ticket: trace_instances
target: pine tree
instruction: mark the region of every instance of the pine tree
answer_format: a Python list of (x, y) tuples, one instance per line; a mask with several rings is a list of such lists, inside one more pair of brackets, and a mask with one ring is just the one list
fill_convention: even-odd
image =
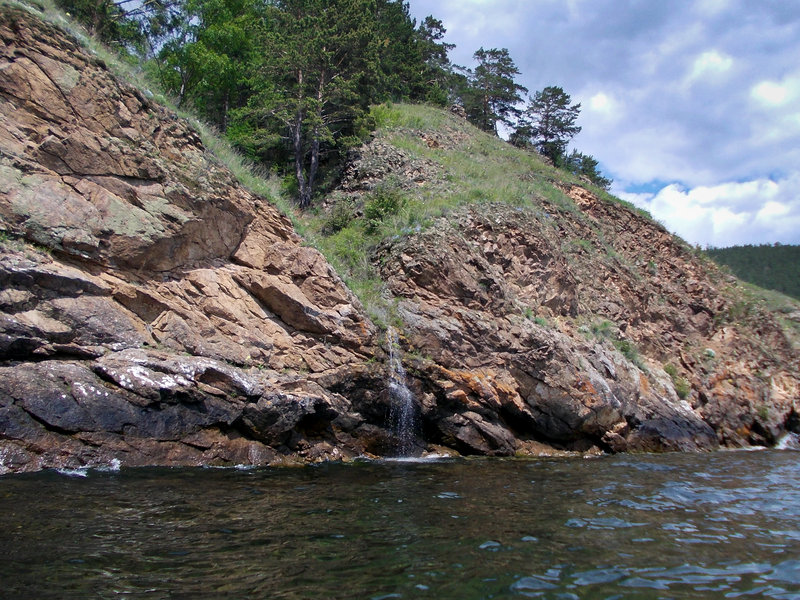
[(614, 181), (603, 176), (597, 168), (599, 163), (593, 156), (584, 154), (574, 149), (572, 153), (563, 158), (563, 167), (567, 170), (575, 174), (586, 178), (594, 184), (606, 190), (608, 190)]
[(520, 73), (510, 56), (507, 49), (488, 49), (480, 48), (473, 56), (479, 65), (473, 71), (467, 70), (468, 87), (463, 93), (463, 100), (468, 117), (474, 124), (485, 131), (498, 133), (498, 122), (511, 126), (515, 117), (519, 116), (520, 110), (515, 106), (522, 101), (521, 93), (526, 93), (527, 89), (514, 81), (514, 77)]
[(298, 189), (298, 204), (303, 209), (310, 205), (318, 174), (322, 152), (340, 145), (354, 130), (354, 123), (367, 111), (369, 100), (369, 79), (374, 78), (378, 67), (374, 25), (375, 5), (373, 0), (277, 0), (264, 8), (258, 42), (260, 51), (250, 79), (253, 91), (246, 108), (237, 112), (238, 127), (247, 126), (252, 130), (283, 130), (291, 152)]
[(392, 100), (399, 101), (414, 99), (422, 78), (423, 60), (418, 46), (414, 20), (410, 16), (408, 3), (400, 0), (376, 0), (374, 15), (376, 52), (378, 60), (377, 78), (374, 83), (374, 95), (376, 101)]
[(580, 104), (570, 105), (571, 98), (561, 87), (549, 86), (529, 97), (529, 103), (511, 139), (512, 143), (521, 146), (533, 146), (542, 154), (552, 160), (555, 165), (563, 160), (569, 140), (582, 129), (574, 124), (580, 112)]
[(422, 59), (425, 65), (422, 82), (425, 101), (435, 104), (444, 105), (451, 100), (451, 94), (453, 71), (453, 66), (448, 56), (449, 51), (453, 49), (456, 45), (442, 42), (446, 31), (441, 20), (429, 15), (420, 24), (417, 30)]

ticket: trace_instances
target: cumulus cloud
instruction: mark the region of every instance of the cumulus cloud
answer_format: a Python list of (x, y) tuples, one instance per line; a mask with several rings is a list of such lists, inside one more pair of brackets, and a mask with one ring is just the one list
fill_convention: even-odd
[[(419, 18), (431, 13), (444, 21), (448, 41), (457, 44), (454, 61), (469, 66), (473, 52), (480, 47), (506, 47), (522, 72), (519, 82), (534, 91), (553, 84), (563, 87), (583, 107), (579, 123), (583, 128), (571, 145), (598, 158), (602, 170), (617, 182), (617, 192), (631, 194), (661, 182), (660, 190), (668, 188), (654, 204), (665, 221), (698, 218), (698, 225), (681, 225), (688, 242), (719, 245), (722, 238), (747, 241), (741, 215), (747, 215), (752, 235), (763, 241), (799, 241), (783, 226), (797, 214), (800, 201), (785, 185), (800, 176), (800, 127), (800, 3), (739, 0), (672, 0), (666, 3), (623, 0), (410, 0), (412, 13)], [(789, 208), (779, 217), (770, 216), (777, 206), (766, 207), (770, 180), (782, 190), (778, 205)]]
[(710, 50), (702, 53), (696, 57), (692, 63), (690, 71), (686, 78), (688, 83), (718, 79), (732, 68), (734, 61), (731, 56), (716, 50)]
[(786, 103), (789, 96), (789, 92), (786, 85), (780, 84), (773, 81), (761, 81), (752, 88), (751, 95), (759, 102), (766, 107), (780, 106)]
[(800, 184), (800, 174), (795, 174), (780, 180), (761, 179), (743, 182), (729, 182), (711, 186), (700, 186), (690, 189), (683, 188), (678, 184), (668, 184), (655, 193), (633, 193), (617, 190), (619, 196), (647, 210), (670, 230), (692, 243), (721, 247), (738, 244), (781, 243), (800, 243), (800, 204), (797, 197), (797, 191)]

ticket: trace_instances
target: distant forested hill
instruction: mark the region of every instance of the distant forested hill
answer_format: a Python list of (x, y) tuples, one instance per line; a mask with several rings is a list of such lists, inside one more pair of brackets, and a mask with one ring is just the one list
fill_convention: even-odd
[(727, 265), (738, 278), (764, 288), (776, 290), (796, 298), (800, 299), (800, 246), (794, 245), (777, 245), (750, 245), (708, 249), (707, 253), (720, 265)]

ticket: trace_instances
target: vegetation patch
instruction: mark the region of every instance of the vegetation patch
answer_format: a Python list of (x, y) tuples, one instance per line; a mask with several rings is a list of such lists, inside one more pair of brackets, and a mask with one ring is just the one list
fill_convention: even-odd
[(669, 363), (663, 366), (665, 372), (669, 375), (673, 383), (674, 390), (680, 399), (686, 399), (691, 391), (691, 387), (688, 381), (678, 373), (677, 367), (673, 363)]
[(405, 199), (400, 189), (390, 183), (385, 183), (377, 187), (370, 195), (369, 200), (365, 203), (364, 208), (365, 229), (369, 233), (375, 233), (380, 227), (386, 218), (398, 214), (405, 203)]
[(755, 245), (735, 246), (727, 248), (709, 248), (705, 251), (714, 261), (721, 265), (727, 266), (738, 278), (758, 286), (780, 292), (796, 299), (800, 299), (800, 245)]

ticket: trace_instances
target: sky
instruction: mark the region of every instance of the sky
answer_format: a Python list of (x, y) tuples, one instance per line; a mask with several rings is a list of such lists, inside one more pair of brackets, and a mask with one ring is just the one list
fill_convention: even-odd
[(582, 108), (577, 124), (583, 128), (569, 146), (598, 159), (603, 174), (614, 179), (611, 192), (649, 211), (664, 226), (694, 245), (722, 247), (739, 244), (800, 243), (800, 0), (409, 0), (411, 14), (419, 21), (430, 14), (442, 20), (447, 32), (444, 41), (456, 44), (450, 59), (458, 65), (474, 67), (473, 54), (478, 48), (506, 48), (522, 74), (516, 80), (532, 93), (550, 85), (561, 86)]

